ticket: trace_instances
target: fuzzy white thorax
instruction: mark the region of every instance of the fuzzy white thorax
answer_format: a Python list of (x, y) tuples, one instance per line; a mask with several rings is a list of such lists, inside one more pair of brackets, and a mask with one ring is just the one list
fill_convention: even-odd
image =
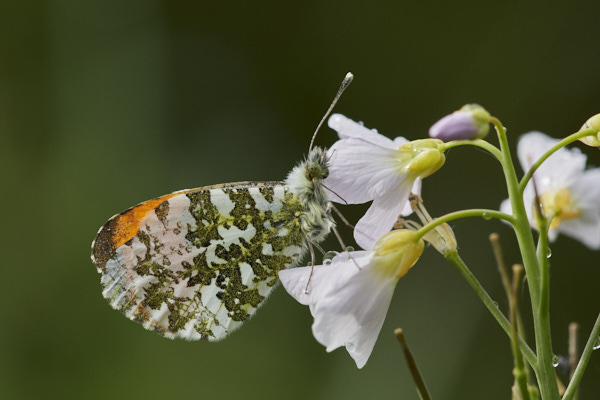
[(304, 205), (304, 212), (299, 216), (300, 227), (304, 235), (306, 240), (317, 243), (322, 241), (330, 231), (334, 223), (328, 211), (328, 205), (329, 201), (325, 192), (322, 181), (329, 173), (327, 153), (325, 149), (318, 147), (314, 147), (309, 153), (305, 160), (301, 162), (291, 170), (286, 179), (285, 182), (290, 191), (298, 196), (299, 201)]

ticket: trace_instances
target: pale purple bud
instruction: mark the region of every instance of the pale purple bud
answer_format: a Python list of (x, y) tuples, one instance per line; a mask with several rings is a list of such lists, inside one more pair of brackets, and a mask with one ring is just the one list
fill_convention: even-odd
[(489, 131), (490, 115), (485, 109), (478, 105), (472, 104), (464, 106), (459, 110), (452, 113), (444, 117), (435, 123), (429, 130), (429, 136), (447, 142), (457, 140), (468, 140), (481, 139), (485, 137)]

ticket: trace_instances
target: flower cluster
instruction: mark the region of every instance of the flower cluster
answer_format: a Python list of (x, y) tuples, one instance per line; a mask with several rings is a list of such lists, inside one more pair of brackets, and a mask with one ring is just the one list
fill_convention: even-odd
[[(397, 282), (415, 263), (423, 251), (424, 243), (413, 229), (400, 229), (391, 231), (399, 216), (412, 213), (410, 194), (420, 194), (421, 180), (441, 168), (445, 161), (441, 139), (428, 139), (409, 141), (401, 136), (392, 140), (340, 114), (333, 114), (329, 120), (329, 126), (338, 132), (339, 139), (329, 150), (330, 163), (328, 176), (323, 185), (331, 191), (331, 201), (347, 204), (356, 204), (372, 201), (371, 207), (358, 222), (354, 230), (355, 241), (366, 251), (343, 252), (332, 259), (330, 264), (296, 268), (281, 271), (279, 277), (287, 291), (302, 304), (309, 306), (314, 319), (312, 330), (315, 337), (329, 352), (344, 345), (359, 368), (363, 367), (370, 355), (386, 315)], [(432, 233), (423, 239), (434, 237)], [(441, 241), (435, 236), (436, 243)]]
[(340, 114), (333, 114), (329, 120), (329, 126), (337, 132), (340, 138), (329, 150), (330, 164), (329, 175), (323, 184), (332, 191), (331, 201), (344, 204), (358, 204), (372, 201), (371, 206), (363, 217), (357, 223), (354, 232), (355, 241), (364, 249), (372, 249), (375, 243), (381, 236), (390, 231), (399, 215), (407, 215), (411, 213), (409, 198), (411, 193), (420, 194), (421, 180), (441, 168), (445, 161), (445, 156), (441, 149), (442, 141), (435, 139), (426, 139), (410, 141), (400, 136), (392, 140), (351, 120)]
[[(457, 252), (457, 242), (449, 225), (431, 218), (423, 206), (419, 196), (423, 179), (440, 169), (446, 161), (444, 151), (451, 146), (472, 143), (491, 149), (491, 144), (481, 145), (493, 119), (485, 109), (476, 105), (468, 105), (436, 122), (430, 129), (431, 138), (409, 141), (401, 136), (392, 140), (340, 114), (329, 117), (328, 125), (338, 133), (339, 138), (329, 150), (329, 174), (322, 184), (329, 190), (331, 201), (344, 204), (372, 203), (365, 215), (357, 222), (354, 231), (354, 239), (365, 250), (341, 252), (328, 263), (280, 271), (279, 276), (286, 290), (300, 303), (308, 306), (314, 319), (312, 330), (315, 337), (329, 352), (344, 345), (360, 369), (367, 362), (383, 324), (396, 284), (419, 259), (426, 240), (447, 259)], [(560, 142), (539, 132), (531, 132), (522, 136), (518, 145), (518, 157), (525, 172), (533, 166), (532, 177), (522, 190), (522, 197), (515, 200), (524, 204), (531, 227), (538, 229), (539, 213), (543, 212), (549, 221), (549, 237), (553, 242), (559, 233), (573, 237), (593, 249), (600, 248), (600, 168), (586, 169), (586, 156), (578, 150), (556, 146)], [(590, 146), (600, 146), (600, 114), (586, 121), (578, 138)], [(510, 221), (511, 202), (508, 198), (501, 205), (498, 217)], [(415, 211), (423, 225), (400, 218)], [(500, 159), (501, 150), (494, 147), (490, 152)]]

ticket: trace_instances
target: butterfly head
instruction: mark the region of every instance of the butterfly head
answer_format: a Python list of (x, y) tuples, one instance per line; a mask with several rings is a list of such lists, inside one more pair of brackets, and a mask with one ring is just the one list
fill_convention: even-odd
[(310, 152), (307, 157), (306, 161), (305, 170), (307, 177), (312, 181), (325, 179), (329, 175), (328, 158), (327, 153), (325, 149), (320, 147), (314, 147)]

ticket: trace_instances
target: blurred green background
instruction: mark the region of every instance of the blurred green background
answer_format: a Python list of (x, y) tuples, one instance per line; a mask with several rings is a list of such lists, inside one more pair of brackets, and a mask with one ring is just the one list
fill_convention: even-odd
[[(280, 180), (306, 152), (312, 133), (347, 70), (357, 77), (335, 110), (393, 137), (422, 138), (435, 120), (469, 102), (482, 104), (507, 125), (513, 146), (519, 134), (536, 128), (558, 138), (578, 129), (589, 116), (600, 112), (600, 53), (598, 19), (600, 4), (596, 1), (548, 2), (497, 1), (343, 2), (328, 1), (174, 2), (150, 0), (17, 1), (0, 4), (0, 159), (2, 195), (1, 266), (0, 397), (4, 399), (104, 399), (108, 398), (253, 399), (418, 399), (392, 330), (402, 326), (435, 399), (509, 399), (512, 364), (508, 339), (452, 265), (430, 249), (399, 284), (383, 330), (368, 364), (360, 371), (343, 349), (329, 354), (311, 336), (309, 311), (278, 288), (256, 317), (222, 343), (171, 341), (145, 330), (113, 310), (101, 296), (99, 276), (89, 257), (90, 245), (99, 227), (112, 215), (139, 202), (180, 189), (240, 180)], [(563, 236), (552, 247), (552, 317), (555, 353), (567, 353), (567, 324), (578, 320), (583, 342), (600, 310), (598, 291), (600, 276), (599, 254)], [(507, 195), (497, 163), (474, 147), (450, 150), (445, 167), (424, 182), (423, 196), (433, 216), (468, 207), (496, 208)], [(486, 236), (493, 231), (501, 233), (509, 264), (520, 261), (510, 228), (496, 221), (463, 220), (453, 223), (463, 257), (503, 310), (507, 307)], [(581, 399), (597, 399), (600, 392), (600, 354), (594, 354), (582, 384)], [(330, 129), (324, 127), (317, 142), (328, 147), (336, 138)], [(344, 207), (346, 216), (354, 222), (367, 207)], [(586, 148), (591, 163), (600, 164), (600, 152)], [(338, 243), (329, 240), (327, 247), (335, 250)]]

